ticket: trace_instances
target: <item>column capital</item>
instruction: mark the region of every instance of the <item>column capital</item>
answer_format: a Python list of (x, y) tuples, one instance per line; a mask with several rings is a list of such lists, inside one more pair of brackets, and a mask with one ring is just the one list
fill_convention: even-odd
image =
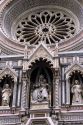
[(58, 67), (58, 69), (54, 68), (53, 71), (53, 75), (55, 79), (60, 78), (60, 71)]
[(24, 81), (28, 80), (27, 79), (27, 72), (26, 71), (24, 72), (23, 70), (22, 79)]

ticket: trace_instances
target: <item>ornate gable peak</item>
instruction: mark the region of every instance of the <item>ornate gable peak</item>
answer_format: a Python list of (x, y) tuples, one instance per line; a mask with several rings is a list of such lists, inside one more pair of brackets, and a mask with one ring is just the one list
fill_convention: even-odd
[(44, 43), (43, 42), (39, 44), (36, 48), (37, 49), (34, 49), (33, 53), (30, 55), (29, 60), (34, 57), (37, 58), (37, 57), (40, 58), (40, 57), (44, 58), (49, 57), (47, 58), (52, 58), (53, 56), (50, 51)]
[(15, 71), (15, 70), (8, 66), (7, 66), (2, 70), (0, 72), (0, 79), (2, 79), (2, 77), (6, 75), (10, 75), (12, 77), (16, 80), (17, 76), (16, 72)]
[(77, 70), (83, 72), (83, 66), (81, 65), (77, 62), (74, 63), (66, 69), (65, 73), (68, 74), (69, 74), (74, 71)]

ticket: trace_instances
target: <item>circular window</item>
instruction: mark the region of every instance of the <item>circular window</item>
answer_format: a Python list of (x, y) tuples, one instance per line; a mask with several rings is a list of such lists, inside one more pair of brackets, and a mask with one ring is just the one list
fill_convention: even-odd
[(38, 12), (34, 14), (29, 14), (31, 15), (27, 16), (20, 21), (16, 27), (15, 32), (15, 36), (18, 41), (23, 42), (30, 42), (28, 43), (33, 44), (35, 45), (39, 43), (39, 41), (43, 41), (47, 44), (53, 44), (57, 42), (57, 41), (60, 42), (64, 40), (68, 39), (73, 36), (76, 32), (75, 24), (73, 18), (70, 18), (69, 16), (62, 12), (56, 12), (45, 10), (47, 11)]

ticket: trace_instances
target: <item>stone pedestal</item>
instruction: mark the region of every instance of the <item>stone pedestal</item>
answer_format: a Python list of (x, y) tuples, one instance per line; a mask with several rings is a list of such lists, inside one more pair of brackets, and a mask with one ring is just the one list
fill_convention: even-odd
[(10, 109), (10, 107), (8, 106), (0, 106), (0, 110), (3, 109)]
[(40, 102), (42, 103), (38, 102), (40, 103), (32, 103), (31, 105), (30, 114), (30, 118), (37, 118), (44, 117), (42, 118), (46, 117), (49, 117), (49, 107), (48, 102)]
[(40, 110), (44, 109), (48, 109), (49, 107), (49, 106), (48, 102), (39, 102), (37, 103), (31, 103), (31, 110), (33, 110), (40, 109)]

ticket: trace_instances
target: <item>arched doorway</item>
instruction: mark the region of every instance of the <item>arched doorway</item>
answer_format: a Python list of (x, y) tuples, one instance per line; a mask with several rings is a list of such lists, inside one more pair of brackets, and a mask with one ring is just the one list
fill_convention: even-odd
[[(39, 60), (35, 60), (35, 62), (32, 62), (32, 63), (29, 68), (30, 68), (30, 97), (29, 95), (30, 99), (30, 103), (32, 99), (31, 96), (34, 90), (37, 89), (38, 91), (38, 89), (43, 87), (44, 91), (45, 89), (44, 94), (48, 93), (46, 94), (48, 94), (48, 98), (49, 104), (51, 107), (53, 104), (53, 77), (52, 66), (51, 62), (46, 59), (40, 58)], [(34, 101), (38, 101), (40, 100), (36, 100)], [(40, 98), (41, 102), (42, 102), (42, 101)], [(36, 99), (38, 99), (37, 97)], [(46, 98), (46, 95), (45, 96)], [(30, 104), (29, 105), (30, 107)]]

